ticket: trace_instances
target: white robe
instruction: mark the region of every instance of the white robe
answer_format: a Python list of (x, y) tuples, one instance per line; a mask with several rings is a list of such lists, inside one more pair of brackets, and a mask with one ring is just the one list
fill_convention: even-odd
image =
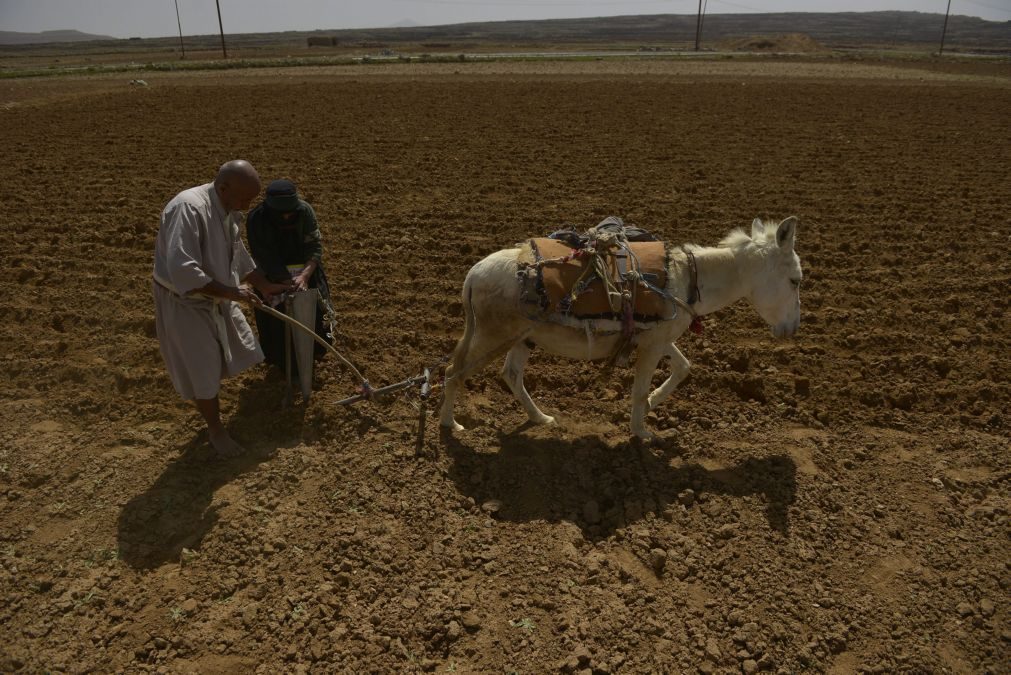
[(156, 239), (153, 286), (157, 335), (169, 375), (176, 390), (185, 399), (211, 399), (217, 396), (222, 378), (235, 375), (263, 360), (263, 354), (246, 319), (237, 303), (221, 299), (215, 301), (190, 292), (205, 286), (213, 280), (235, 287), (256, 267), (239, 236), (240, 212), (226, 213), (212, 183), (182, 191), (162, 211), (160, 228)]

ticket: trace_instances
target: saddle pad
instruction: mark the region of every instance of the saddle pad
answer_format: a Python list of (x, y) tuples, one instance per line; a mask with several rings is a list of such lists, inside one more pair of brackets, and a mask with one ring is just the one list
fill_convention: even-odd
[[(560, 304), (568, 295), (589, 264), (589, 258), (576, 258), (563, 263), (548, 263), (541, 268), (543, 289), (547, 299), (547, 312), (562, 312)], [(638, 260), (640, 273), (653, 285), (661, 289), (665, 288), (667, 279), (665, 247), (663, 241), (631, 243), (627, 244)], [(567, 313), (578, 318), (618, 318), (609, 305), (603, 283), (591, 273), (592, 280), (573, 302)], [(672, 310), (663, 297), (640, 284), (635, 291), (634, 316), (639, 321), (654, 321), (668, 318)], [(569, 255), (573, 250), (562, 242), (547, 238), (538, 238), (529, 240), (535, 256), (539, 260), (548, 260)], [(626, 271), (633, 268), (632, 262), (616, 258), (625, 255), (623, 251), (613, 256), (607, 256), (607, 266), (611, 270), (612, 278), (618, 278), (619, 267)]]

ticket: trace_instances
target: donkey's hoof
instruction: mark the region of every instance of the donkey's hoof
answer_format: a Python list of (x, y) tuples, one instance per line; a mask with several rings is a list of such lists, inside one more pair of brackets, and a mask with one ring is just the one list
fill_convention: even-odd
[(644, 444), (650, 444), (657, 440), (657, 436), (653, 433), (647, 430), (643, 430), (645, 431), (635, 432), (633, 435), (635, 439)]
[(556, 420), (554, 416), (544, 415), (543, 414), (538, 417), (531, 417), (530, 419), (531, 423), (539, 425), (546, 425), (555, 424)]
[(447, 431), (456, 432), (464, 431), (465, 427), (454, 420), (449, 424), (441, 423), (442, 428), (446, 429)]

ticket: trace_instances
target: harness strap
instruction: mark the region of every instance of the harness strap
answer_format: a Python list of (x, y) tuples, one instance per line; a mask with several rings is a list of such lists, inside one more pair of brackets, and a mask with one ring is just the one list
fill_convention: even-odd
[(698, 284), (698, 279), (697, 262), (693, 251), (684, 246), (680, 247), (685, 254), (689, 268), (690, 276), (690, 283), (688, 291), (688, 298), (685, 307), (689, 311), (693, 318), (690, 326), (690, 330), (697, 335), (701, 335), (703, 331), (702, 316), (693, 310), (693, 305), (701, 301), (701, 293)]
[(682, 250), (685, 252), (689, 268), (690, 276), (690, 286), (688, 290), (688, 296), (687, 301), (689, 305), (693, 305), (701, 300), (701, 294), (698, 285), (698, 281), (697, 262), (694, 253), (689, 248), (682, 247)]

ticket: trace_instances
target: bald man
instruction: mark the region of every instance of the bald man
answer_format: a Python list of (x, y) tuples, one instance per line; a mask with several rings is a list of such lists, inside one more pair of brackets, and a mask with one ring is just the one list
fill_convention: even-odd
[(221, 457), (241, 455), (243, 448), (231, 438), (221, 422), (218, 394), (222, 378), (233, 376), (263, 360), (263, 354), (237, 302), (258, 305), (259, 300), (254, 292), (241, 284), (249, 283), (267, 297), (287, 290), (289, 285), (271, 283), (255, 265), (238, 234), (242, 213), (260, 192), (261, 182), (255, 168), (246, 160), (233, 160), (221, 166), (213, 182), (183, 191), (171, 200), (163, 210), (155, 247), (154, 278), (153, 286), (157, 336), (170, 378), (176, 390), (184, 400), (193, 400), (207, 424), (210, 444)]

